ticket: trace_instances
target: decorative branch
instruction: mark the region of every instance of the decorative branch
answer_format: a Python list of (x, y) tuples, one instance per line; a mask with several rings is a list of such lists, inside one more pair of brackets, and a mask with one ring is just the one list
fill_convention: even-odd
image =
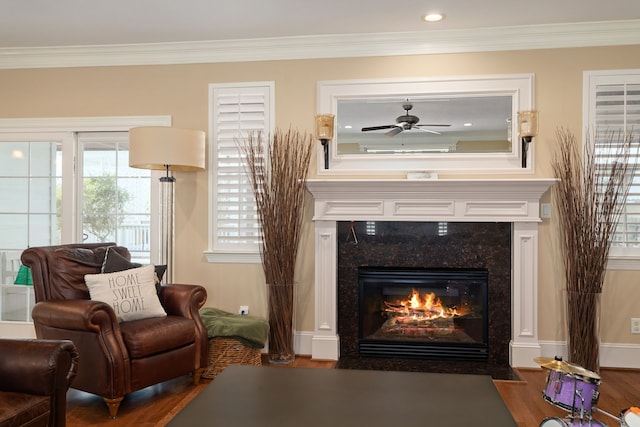
[(249, 134), (247, 138), (240, 142), (240, 146), (246, 157), (248, 172), (256, 201), (257, 211), (262, 234), (261, 253), (266, 282), (270, 284), (293, 284), (295, 267), (302, 225), (306, 183), (312, 149), (312, 136), (290, 129), (285, 132), (277, 128), (272, 138), (265, 144), (263, 133)]
[(577, 139), (571, 132), (560, 127), (556, 132), (557, 151), (551, 163), (555, 176), (561, 180), (554, 187), (553, 194), (560, 225), (560, 235), (567, 290), (598, 293), (602, 291), (611, 241), (626, 203), (626, 199), (637, 167), (638, 144), (634, 142), (632, 133), (612, 132), (601, 138), (596, 134), (596, 140), (601, 151), (610, 154), (606, 160), (603, 156), (596, 156), (594, 145), (588, 137), (583, 157)]
[[(595, 144), (587, 138), (584, 154), (580, 151), (580, 145), (574, 135), (566, 129), (561, 128), (556, 131), (557, 150), (551, 163), (555, 176), (561, 180), (553, 189), (553, 195), (558, 214), (560, 230), (560, 238), (566, 283), (567, 325), (569, 358), (571, 362), (593, 371), (599, 372), (599, 347), (600, 295), (603, 288), (609, 253), (613, 237), (626, 203), (627, 196), (637, 170), (639, 146), (632, 133), (611, 132), (602, 137), (596, 133)], [(599, 151), (596, 155), (596, 144)]]
[(262, 236), (261, 245), (261, 258), (268, 290), (268, 313), (270, 329), (269, 342), (269, 360), (276, 363), (288, 363), (294, 360), (293, 337), (294, 287), (295, 267), (300, 239), (304, 209), (305, 185), (311, 157), (313, 136), (289, 129), (286, 133), (277, 128), (272, 138), (265, 143), (263, 133), (249, 134), (247, 138), (237, 142), (246, 157), (248, 173), (253, 189)]

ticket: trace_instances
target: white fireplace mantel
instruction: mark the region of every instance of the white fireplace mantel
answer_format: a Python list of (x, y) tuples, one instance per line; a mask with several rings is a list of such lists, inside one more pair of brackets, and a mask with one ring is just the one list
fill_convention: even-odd
[(312, 342), (312, 357), (316, 359), (337, 360), (340, 354), (337, 330), (337, 285), (336, 281), (337, 255), (337, 221), (409, 221), (512, 222), (512, 333), (510, 345), (510, 365), (520, 367), (533, 366), (533, 358), (541, 355), (537, 332), (538, 225), (540, 221), (540, 198), (555, 183), (556, 179), (444, 179), (422, 180), (390, 179), (309, 179), (306, 184), (314, 199), (315, 249), (315, 324)]

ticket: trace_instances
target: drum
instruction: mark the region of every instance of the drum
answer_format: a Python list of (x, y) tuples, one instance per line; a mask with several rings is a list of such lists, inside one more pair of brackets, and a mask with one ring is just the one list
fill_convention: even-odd
[(572, 419), (564, 418), (565, 419), (559, 418), (554, 417), (552, 418), (545, 418), (540, 425), (540, 427), (576, 427), (581, 426), (586, 427), (590, 426), (597, 427), (608, 427), (607, 425), (600, 422), (596, 420), (588, 420)]
[(640, 427), (640, 408), (636, 407), (632, 407), (622, 411), (620, 417), (621, 422), (621, 426), (626, 427)]
[(547, 374), (546, 387), (543, 393), (543, 398), (554, 405), (573, 413), (580, 414), (584, 419), (584, 415), (589, 415), (596, 406), (599, 398), (599, 391), (600, 379), (581, 375), (576, 373), (564, 373), (559, 371), (551, 370)]

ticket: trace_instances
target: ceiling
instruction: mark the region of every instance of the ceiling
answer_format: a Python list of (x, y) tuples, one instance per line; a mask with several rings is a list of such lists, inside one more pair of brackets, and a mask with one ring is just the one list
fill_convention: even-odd
[[(606, 8), (601, 0), (539, 0), (535, 2), (522, 0), (421, 0), (333, 0), (315, 1), (293, 0), (108, 0), (0, 0), (0, 48), (25, 48), (63, 46), (112, 45), (292, 37), (320, 35), (414, 32), (436, 32), (446, 30), (464, 30), (485, 28), (610, 21), (640, 19), (640, 0), (617, 0), (606, 2)], [(442, 22), (428, 23), (421, 20), (421, 16), (435, 11), (444, 13), (446, 17)]]

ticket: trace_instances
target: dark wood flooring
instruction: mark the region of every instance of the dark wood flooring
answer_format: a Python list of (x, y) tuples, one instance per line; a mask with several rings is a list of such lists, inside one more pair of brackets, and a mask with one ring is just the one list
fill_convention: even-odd
[[(114, 427), (159, 427), (164, 425), (212, 380), (203, 380), (199, 386), (195, 386), (191, 378), (185, 376), (135, 392), (125, 397), (120, 409), (118, 418), (112, 421), (108, 417), (107, 410), (101, 398), (72, 389), (68, 392), (67, 423), (68, 427), (79, 427), (108, 425)], [(496, 387), (519, 426), (524, 427), (537, 427), (545, 417), (565, 417), (567, 412), (543, 400), (547, 371), (540, 369), (521, 369), (515, 369), (521, 380), (517, 381), (494, 380)], [(634, 406), (640, 406), (640, 370), (607, 369), (603, 368), (601, 372), (602, 381), (599, 387), (600, 395), (598, 407), (610, 414), (618, 416), (621, 410)], [(269, 365), (274, 367), (287, 368), (305, 367), (318, 368), (334, 368), (335, 362), (311, 360), (307, 357), (297, 357), (294, 363), (289, 365)], [(619, 427), (621, 423), (597, 411), (594, 418), (611, 427)], [(461, 410), (464, 410), (464, 402), (461, 402)], [(478, 414), (478, 419), (482, 420), (482, 414)]]

